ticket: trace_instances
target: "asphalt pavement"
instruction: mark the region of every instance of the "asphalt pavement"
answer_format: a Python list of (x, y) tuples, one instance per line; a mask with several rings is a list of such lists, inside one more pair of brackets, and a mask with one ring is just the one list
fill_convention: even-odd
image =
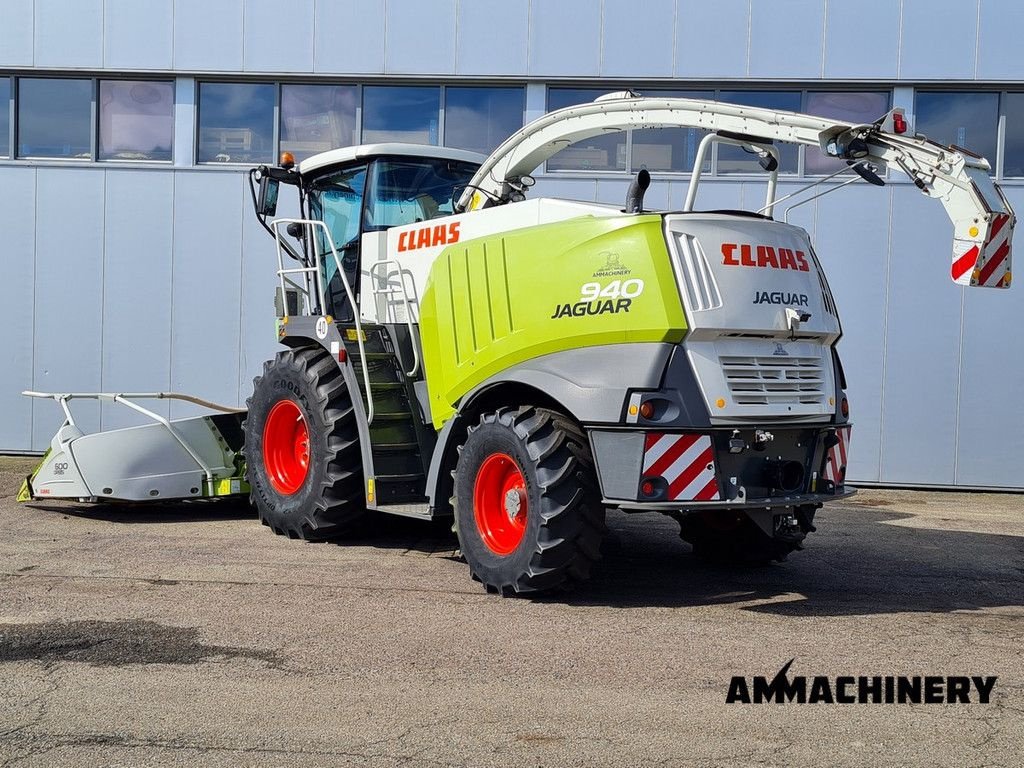
[[(703, 563), (678, 537), (678, 524), (662, 516), (611, 514), (603, 559), (591, 583), (570, 594), (531, 600), (486, 595), (457, 557), (455, 537), (443, 526), (395, 518), (374, 520), (343, 544), (313, 544), (276, 537), (239, 504), (136, 506), (14, 503), (18, 480), (32, 466), (29, 460), (0, 458), (0, 766), (501, 766), (1024, 765), (1024, 496), (871, 490), (822, 511), (805, 550), (769, 567), (731, 568)], [(878, 676), (997, 676), (989, 703), (725, 703), (734, 677), (773, 676), (792, 659), (786, 680)]]

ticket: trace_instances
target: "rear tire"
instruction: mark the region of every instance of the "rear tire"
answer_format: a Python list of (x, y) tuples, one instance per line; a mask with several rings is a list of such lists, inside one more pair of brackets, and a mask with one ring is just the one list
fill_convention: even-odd
[(600, 555), (600, 546), (605, 530), (605, 512), (596, 483), (593, 462), (583, 430), (565, 416), (546, 409), (522, 406), (483, 414), (478, 425), (471, 427), (459, 455), (454, 485), (455, 530), (473, 577), (482, 582), (487, 590), (505, 595), (551, 590), (585, 581)]
[(365, 513), (362, 466), (353, 402), (336, 361), (320, 349), (302, 348), (281, 351), (274, 360), (264, 363), (263, 374), (254, 380), (254, 392), (247, 402), (248, 413), (243, 426), (245, 437), (246, 476), (251, 488), (250, 499), (264, 525), (289, 538), (326, 539), (344, 533)]

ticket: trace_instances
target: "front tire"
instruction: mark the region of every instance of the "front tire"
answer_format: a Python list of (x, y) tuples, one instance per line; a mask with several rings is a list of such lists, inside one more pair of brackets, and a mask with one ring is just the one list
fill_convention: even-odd
[(281, 351), (274, 360), (264, 364), (263, 374), (254, 380), (254, 392), (247, 402), (248, 412), (244, 425), (245, 439), (246, 476), (251, 488), (250, 499), (262, 522), (277, 533), (293, 538), (326, 539), (342, 534), (364, 514), (361, 454), (352, 400), (339, 367), (332, 358), (320, 349), (304, 348)]
[(478, 425), (471, 427), (458, 459), (454, 485), (455, 528), (462, 551), (474, 578), (482, 582), (488, 591), (509, 594), (545, 591), (585, 581), (599, 557), (605, 514), (597, 488), (593, 463), (583, 430), (565, 416), (543, 408), (524, 407), (483, 414)]

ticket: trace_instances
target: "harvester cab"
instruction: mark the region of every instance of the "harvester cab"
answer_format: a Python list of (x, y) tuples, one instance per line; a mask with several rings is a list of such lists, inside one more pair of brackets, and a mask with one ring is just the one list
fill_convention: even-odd
[[(280, 534), (311, 539), (340, 536), (369, 510), (429, 519), (450, 518), (473, 575), (489, 589), (504, 593), (537, 592), (585, 579), (598, 556), (606, 508), (665, 513), (680, 521), (682, 537), (710, 557), (760, 561), (785, 558), (811, 532), (817, 507), (854, 492), (845, 479), (852, 419), (836, 345), (842, 333), (838, 309), (806, 231), (785, 221), (788, 209), (852, 184), (884, 185), (887, 170), (907, 174), (920, 191), (943, 205), (952, 223), (951, 278), (963, 286), (1009, 288), (1013, 212), (981, 157), (913, 135), (898, 108), (870, 124), (852, 125), (814, 116), (687, 99), (646, 99), (627, 92), (543, 116), (512, 136), (486, 158), (454, 149), (394, 144), (347, 148), (250, 172), (253, 207), (277, 246), (277, 337), (284, 349), (258, 375), (245, 412), (170, 422), (90, 436), (77, 432), (68, 405), (74, 394), (27, 393), (56, 398), (67, 416), (49, 454), (22, 490), (24, 498), (191, 498), (246, 491), (262, 522)], [(704, 129), (685, 204), (677, 211), (645, 211), (646, 172), (639, 173), (622, 206), (529, 196), (535, 168), (569, 145), (609, 131), (679, 126)], [(700, 211), (697, 206), (705, 158), (715, 143), (743, 148), (766, 174), (766, 197), (750, 211)], [(838, 160), (838, 170), (783, 198), (778, 195), (779, 142), (800, 144)], [(297, 188), (300, 216), (275, 219), (281, 184)], [(102, 395), (136, 408), (134, 397)]]

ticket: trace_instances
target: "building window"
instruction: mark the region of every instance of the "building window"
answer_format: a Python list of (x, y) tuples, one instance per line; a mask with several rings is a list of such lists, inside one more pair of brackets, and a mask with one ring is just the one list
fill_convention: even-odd
[(402, 142), (437, 145), (439, 141), (440, 87), (400, 86), (364, 86), (362, 143), (368, 144), (384, 142)]
[[(760, 108), (799, 112), (801, 107), (801, 91), (720, 91), (718, 101)], [(757, 155), (747, 152), (739, 147), (719, 145), (717, 149), (718, 155), (717, 168), (718, 174), (744, 173), (749, 174), (763, 173)], [(798, 169), (799, 148), (793, 143), (780, 143), (776, 145), (780, 154), (779, 173), (796, 173)]]
[(17, 152), (19, 157), (92, 160), (92, 115), (93, 81), (86, 79), (19, 78), (17, 100), (18, 125)]
[[(616, 132), (606, 135), (596, 136), (582, 140), (553, 155), (547, 162), (547, 170), (624, 171), (627, 167), (627, 132)], [(576, 105), (592, 102), (598, 97), (614, 91), (609, 88), (583, 89), (573, 88), (549, 88), (548, 93), (548, 112)]]
[(10, 121), (11, 107), (10, 103), (11, 97), (11, 78), (0, 77), (0, 157), (10, 157)]
[[(692, 171), (699, 144), (708, 131), (695, 128), (657, 128), (632, 131), (631, 170), (646, 169), (650, 171), (688, 172)], [(652, 90), (643, 92), (643, 97), (660, 98), (684, 98), (702, 100), (714, 100), (714, 91), (682, 91)], [(710, 170), (710, 154), (705, 164), (705, 170)]]
[(172, 82), (150, 81), (99, 81), (99, 160), (124, 160), (171, 161), (174, 126), (174, 86)]
[[(1019, 177), (1024, 176), (1024, 93), (1005, 93), (1002, 100), (1002, 110), (1005, 117), (1005, 127), (1003, 169), (1002, 176), (1007, 177)], [(989, 157), (990, 162), (995, 163), (995, 157)]]
[[(890, 107), (890, 94), (885, 92), (807, 92), (804, 111), (809, 114), (855, 124), (870, 124), (887, 113)], [(808, 175), (826, 175), (847, 167), (845, 161), (828, 156), (818, 150), (808, 147), (805, 153), (804, 173)]]
[(273, 84), (226, 83), (199, 83), (199, 133), (197, 160), (201, 163), (265, 163), (274, 161), (274, 115), (276, 88)]
[(933, 140), (943, 144), (952, 144), (984, 156), (994, 165), (996, 160), (999, 94), (992, 92), (917, 92), (915, 105), (916, 121), (915, 130)]
[(281, 88), (281, 151), (290, 151), (298, 162), (320, 152), (355, 144), (356, 117), (359, 94), (358, 86), (300, 85), (284, 84)]
[(445, 145), (488, 154), (513, 133), (522, 127), (525, 104), (525, 91), (520, 88), (461, 87), (446, 87), (445, 92)]

